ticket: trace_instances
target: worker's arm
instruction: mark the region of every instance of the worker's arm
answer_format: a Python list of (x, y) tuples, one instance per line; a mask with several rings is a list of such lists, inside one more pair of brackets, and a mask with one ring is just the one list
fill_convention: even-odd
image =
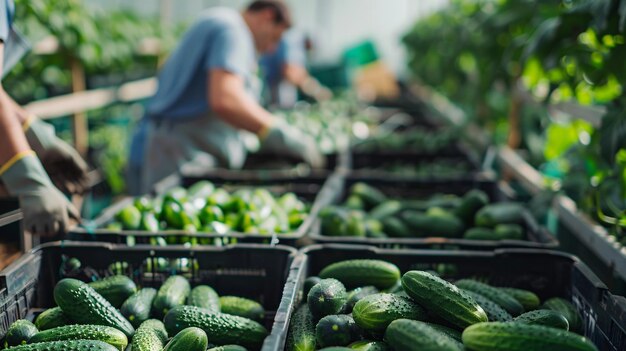
[(257, 103), (245, 90), (243, 79), (237, 75), (221, 69), (214, 69), (209, 72), (208, 79), (209, 93), (208, 100), (212, 110), (223, 120), (229, 124), (239, 129), (243, 129), (253, 133), (258, 134), (263, 130), (271, 127), (273, 116)]
[(327, 88), (322, 85), (314, 78), (310, 76), (306, 68), (298, 64), (288, 63), (284, 63), (282, 70), (283, 76), (287, 81), (296, 86), (304, 93), (319, 101), (327, 100), (332, 98), (332, 92)]
[[(15, 118), (14, 112), (12, 108), (12, 102), (4, 91), (2, 84), (0, 83), (0, 165), (5, 165), (15, 156), (21, 153), (27, 152), (30, 148), (23, 131), (22, 126), (19, 120)], [(3, 57), (4, 51), (4, 44), (0, 42), (0, 62)], [(2, 76), (2, 65), (0, 65), (0, 76)]]

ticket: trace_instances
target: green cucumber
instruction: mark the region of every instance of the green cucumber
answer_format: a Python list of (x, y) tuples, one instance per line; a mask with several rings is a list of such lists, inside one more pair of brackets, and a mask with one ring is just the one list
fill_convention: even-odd
[(347, 315), (329, 315), (322, 318), (317, 324), (315, 330), (317, 344), (319, 347), (338, 346), (345, 346), (358, 339), (359, 335), (355, 331), (355, 322), (353, 318)]
[(265, 311), (263, 306), (258, 302), (245, 298), (233, 296), (223, 296), (219, 298), (220, 309), (222, 313), (234, 315), (247, 318), (258, 322), (262, 322), (265, 316)]
[(498, 288), (470, 279), (463, 279), (456, 282), (455, 285), (462, 289), (472, 291), (485, 297), (499, 305), (513, 316), (517, 316), (524, 312), (523, 306), (514, 298)]
[(510, 295), (523, 305), (525, 311), (530, 311), (534, 310), (538, 308), (540, 304), (540, 300), (538, 296), (534, 293), (530, 291), (521, 289), (513, 288), (498, 288), (501, 290)]
[(385, 331), (384, 339), (394, 350), (411, 351), (463, 351), (463, 346), (455, 340), (439, 332), (423, 322), (405, 319), (399, 319), (392, 322)]
[(64, 341), (56, 341), (22, 345), (10, 348), (11, 351), (119, 351), (116, 347), (101, 341), (93, 340), (66, 340)]
[(150, 328), (156, 332), (158, 336), (162, 341), (164, 343), (168, 340), (169, 336), (162, 321), (155, 319), (151, 319), (144, 321), (139, 327)]
[(367, 296), (355, 304), (352, 313), (355, 321), (359, 327), (367, 331), (375, 333), (382, 333), (392, 321), (403, 318), (417, 320), (424, 320), (427, 316), (426, 311), (420, 306), (411, 300), (394, 294), (381, 293)]
[(14, 346), (22, 345), (28, 343), (31, 338), (38, 333), (38, 331), (34, 324), (27, 320), (21, 319), (12, 323), (8, 329), (5, 336), (4, 341), (4, 348), (8, 348)]
[(80, 324), (92, 324), (108, 326), (115, 328), (121, 331), (129, 338), (134, 334), (134, 327), (124, 317), (124, 316), (90, 286), (78, 280), (70, 278), (65, 278), (58, 282), (55, 287), (53, 292), (54, 298), (57, 304), (70, 319)]
[(517, 224), (497, 224), (494, 229), (494, 233), (502, 240), (524, 240), (524, 228)]
[(314, 351), (316, 348), (316, 344), (315, 325), (313, 316), (310, 311), (307, 304), (304, 304), (294, 312), (290, 322), (286, 345), (286, 351)]
[(362, 299), (367, 296), (378, 293), (380, 291), (376, 287), (372, 286), (365, 286), (363, 287), (354, 289), (348, 292), (347, 302), (345, 306), (345, 313), (351, 313), (352, 310), (355, 304)]
[(523, 221), (524, 206), (520, 203), (508, 202), (502, 203), (495, 203), (485, 206), (478, 211), (475, 216), (475, 224), (476, 226), (492, 228), (499, 224), (521, 224)]
[(473, 325), (464, 330), (462, 336), (463, 342), (467, 348), (472, 350), (489, 351), (500, 351), (504, 349), (508, 351), (547, 350), (554, 351), (598, 351), (598, 349), (586, 338), (571, 332), (550, 327), (513, 322), (492, 322), (488, 323), (481, 323)]
[(403, 221), (396, 217), (388, 217), (382, 220), (383, 229), (384, 233), (390, 237), (413, 237), (412, 232), (409, 228)]
[(202, 329), (195, 327), (189, 327), (182, 330), (178, 333), (168, 342), (163, 351), (206, 351), (208, 344), (208, 338), (206, 333)]
[(112, 327), (97, 325), (67, 325), (39, 332), (30, 339), (29, 343), (35, 343), (70, 340), (96, 340), (108, 343), (120, 351), (124, 351), (128, 343), (128, 339), (124, 333)]
[(373, 219), (380, 220), (389, 217), (393, 216), (400, 211), (403, 207), (400, 201), (394, 200), (389, 200), (380, 204), (372, 209), (368, 214), (369, 217)]
[(134, 230), (139, 229), (141, 222), (141, 211), (132, 205), (128, 205), (121, 210), (115, 215), (115, 219), (121, 223), (124, 229), (129, 230)]
[(343, 205), (347, 208), (355, 210), (362, 210), (366, 207), (363, 201), (359, 196), (355, 195), (350, 195), (346, 200)]
[(408, 271), (402, 278), (402, 284), (405, 291), (415, 302), (424, 307), (429, 311), (458, 327), (463, 328), (476, 323), (489, 321), (484, 310), (468, 295), (456, 286), (436, 276), (424, 271)]
[(482, 295), (469, 290), (464, 291), (473, 298), (483, 309), (486, 313), (488, 317), (489, 321), (509, 322), (513, 320), (513, 317), (504, 309), (499, 305), (486, 297)]
[(329, 265), (322, 270), (319, 275), (321, 279), (329, 278), (333, 278), (342, 282), (346, 287), (351, 289), (368, 285), (372, 285), (379, 289), (386, 289), (396, 284), (400, 277), (400, 271), (396, 265), (382, 260), (362, 259), (349, 260), (337, 262)]
[(159, 326), (164, 328), (162, 322), (155, 320), (148, 320), (140, 325), (132, 339), (131, 346), (131, 351), (161, 351), (164, 347), (167, 337), (163, 338), (162, 332), (160, 332), (152, 326), (152, 321), (156, 321), (162, 324)]
[(449, 327), (437, 324), (431, 323), (425, 323), (427, 324), (432, 328), (441, 333), (446, 335), (451, 338), (459, 342), (462, 342), (462, 336), (461, 332), (455, 329), (453, 329)]
[(565, 317), (560, 313), (556, 311), (550, 310), (536, 310), (522, 314), (514, 319), (515, 322), (530, 324), (541, 325), (552, 327), (565, 330), (569, 330), (569, 323)]
[(339, 281), (332, 278), (322, 279), (319, 283), (312, 287), (307, 297), (307, 303), (311, 312), (315, 318), (319, 319), (327, 315), (337, 314), (341, 312), (347, 300), (347, 293), (344, 285)]
[(349, 345), (348, 344), (348, 348), (359, 351), (391, 351), (390, 347), (385, 343), (381, 341), (361, 340), (362, 341), (357, 341)]
[(157, 294), (157, 290), (153, 288), (143, 288), (131, 296), (124, 302), (120, 308), (120, 311), (124, 317), (128, 319), (135, 329), (145, 321), (149, 319), (153, 301)]
[(137, 289), (136, 285), (129, 277), (122, 275), (114, 275), (100, 280), (88, 283), (95, 291), (101, 295), (115, 307), (119, 308), (131, 295), (135, 293)]
[(303, 291), (303, 296), (307, 296), (311, 288), (322, 280), (320, 278), (316, 276), (310, 276), (312, 277), (307, 277), (304, 282)]
[(330, 346), (332, 347), (328, 347), (321, 349), (318, 350), (320, 351), (349, 351), (353, 350), (347, 347), (337, 346)]
[(55, 307), (46, 310), (37, 316), (34, 323), (37, 329), (41, 331), (65, 325), (72, 323), (69, 318), (59, 307)]
[(207, 309), (213, 312), (220, 312), (220, 298), (213, 288), (209, 286), (205, 285), (200, 285), (192, 289), (188, 297), (187, 301), (187, 305), (199, 307)]
[(580, 315), (574, 306), (568, 301), (562, 298), (551, 298), (545, 301), (541, 307), (543, 309), (547, 309), (555, 311), (560, 313), (568, 320), (569, 326), (569, 330), (576, 333), (582, 333), (582, 319)]
[(240, 345), (248, 348), (255, 349), (259, 349), (268, 333), (265, 327), (258, 323), (249, 319), (237, 316), (230, 315), (223, 313), (212, 313), (204, 309), (193, 306), (177, 306), (168, 312), (164, 319), (164, 324), (169, 335), (174, 335), (185, 328), (193, 326), (203, 329), (206, 333), (211, 343), (219, 345), (234, 344)]
[(463, 235), (463, 238), (469, 240), (500, 240), (500, 237), (495, 233), (493, 229), (489, 228), (477, 227), (467, 229)]
[(463, 235), (464, 225), (462, 221), (451, 213), (439, 208), (431, 208), (425, 213), (414, 211), (404, 211), (401, 215), (401, 219), (407, 224), (409, 228), (415, 232), (416, 236), (423, 237), (434, 237), (457, 238), (461, 237)]
[(459, 206), (455, 209), (453, 213), (459, 218), (468, 226), (472, 226), (474, 221), (475, 214), (483, 207), (489, 203), (489, 199), (486, 193), (481, 190), (473, 189), (466, 193), (463, 197)]
[(387, 200), (387, 197), (379, 190), (362, 182), (358, 182), (353, 184), (350, 190), (351, 195), (356, 195), (362, 199), (367, 208), (373, 208), (377, 206)]
[(167, 278), (165, 282), (161, 286), (158, 291), (156, 296), (153, 301), (153, 314), (157, 317), (162, 318), (171, 309), (177, 306), (184, 304), (190, 291), (190, 286), (188, 281), (184, 276), (174, 275)]

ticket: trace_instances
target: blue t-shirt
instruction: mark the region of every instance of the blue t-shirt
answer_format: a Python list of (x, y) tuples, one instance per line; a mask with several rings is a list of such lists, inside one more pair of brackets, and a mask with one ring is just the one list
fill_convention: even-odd
[(205, 10), (187, 32), (182, 39), (163, 67), (158, 77), (158, 90), (150, 102), (147, 110), (150, 118), (170, 120), (192, 118), (211, 111), (208, 101), (208, 72), (213, 69), (223, 69), (239, 76), (244, 79), (247, 88), (251, 85), (256, 73), (256, 61), (254, 44), (251, 32), (244, 21), (240, 13), (232, 9), (219, 7)]
[(277, 85), (283, 80), (282, 73), (284, 64), (293, 64), (305, 67), (306, 63), (305, 40), (303, 32), (292, 29), (286, 32), (281, 39), (275, 51), (271, 53), (263, 55), (258, 62), (263, 76), (264, 82), (267, 86), (272, 87)]
[(23, 39), (21, 35), (15, 31), (12, 25), (13, 24), (15, 7), (13, 0), (0, 0), (0, 40), (4, 45), (4, 53), (2, 65), (2, 77), (4, 77), (29, 49), (29, 46), (25, 39)]

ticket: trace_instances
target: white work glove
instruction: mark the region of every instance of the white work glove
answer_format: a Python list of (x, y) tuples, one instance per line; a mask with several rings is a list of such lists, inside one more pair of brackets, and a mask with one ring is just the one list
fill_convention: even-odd
[(35, 235), (44, 236), (52, 236), (60, 233), (64, 233), (70, 228), (70, 218), (79, 221), (80, 216), (77, 210), (59, 190), (53, 185), (40, 162), (33, 151), (28, 151), (15, 156), (0, 169), (0, 177), (10, 195), (18, 198), (23, 214), (24, 229)]
[(323, 167), (325, 163), (325, 159), (319, 150), (313, 138), (303, 133), (298, 129), (287, 124), (283, 121), (275, 119), (270, 127), (259, 133), (259, 137), (261, 144), (260, 151), (286, 155), (292, 157), (301, 159), (310, 165), (314, 168), (319, 168)]
[(328, 101), (328, 100), (332, 99), (333, 95), (332, 91), (326, 87), (322, 85), (315, 79), (309, 76), (302, 85), (301, 89), (305, 94), (310, 96), (318, 102)]
[(88, 187), (88, 165), (74, 148), (56, 136), (53, 126), (32, 116), (25, 124), (25, 134), (31, 147), (36, 153), (53, 183), (59, 189), (64, 192), (74, 194), (83, 194)]

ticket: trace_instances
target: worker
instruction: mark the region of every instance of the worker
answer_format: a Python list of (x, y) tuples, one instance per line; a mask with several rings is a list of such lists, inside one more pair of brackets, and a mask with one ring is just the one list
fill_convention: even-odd
[(321, 84), (309, 74), (306, 67), (307, 63), (307, 52), (310, 48), (311, 44), (309, 39), (302, 32), (295, 29), (290, 29), (283, 36), (278, 46), (274, 51), (262, 56), (259, 63), (264, 80), (265, 96), (268, 105), (276, 106), (286, 108), (293, 107), (297, 99), (298, 89), (308, 96), (319, 102), (332, 98), (332, 92)]
[[(299, 158), (315, 166), (320, 166), (324, 161), (312, 138), (276, 118), (260, 106), (258, 102), (260, 87), (256, 54), (273, 51), (283, 33), (291, 24), (290, 14), (285, 4), (279, 0), (259, 0), (251, 2), (242, 13), (228, 8), (216, 7), (205, 10), (186, 33), (163, 67), (158, 77), (158, 90), (148, 105), (144, 123), (145, 135), (139, 131), (134, 138), (131, 153), (135, 171), (142, 170), (141, 193), (149, 192), (158, 181), (177, 171), (187, 163), (204, 168), (225, 167), (237, 169), (243, 166), (247, 153), (243, 132), (256, 134), (261, 144), (261, 150)], [(140, 142), (145, 137), (143, 148)]]
[[(79, 213), (60, 190), (54, 184), (47, 172), (54, 175), (54, 182), (70, 192), (77, 193), (84, 190), (87, 177), (87, 165), (74, 149), (55, 136), (53, 127), (35, 118), (18, 105), (7, 93), (0, 83), (0, 179), (2, 183), (2, 194), (18, 198), (23, 214), (23, 223), (24, 229), (35, 235), (50, 236), (65, 232), (70, 227), (70, 219), (79, 220)], [(12, 27), (14, 4), (12, 0), (5, 0), (0, 3), (0, 67), (3, 77), (21, 57), (27, 49), (27, 45)]]

